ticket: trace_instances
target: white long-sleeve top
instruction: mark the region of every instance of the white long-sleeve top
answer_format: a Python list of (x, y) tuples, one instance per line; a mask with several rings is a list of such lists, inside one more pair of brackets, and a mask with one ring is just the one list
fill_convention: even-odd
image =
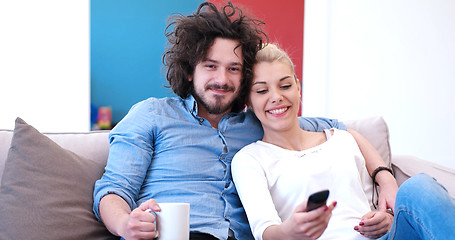
[(334, 133), (327, 141), (315, 147), (302, 151), (295, 151), (284, 149), (275, 145), (260, 141), (247, 145), (236, 154), (232, 162), (232, 173), (234, 182), (245, 210), (255, 239), (262, 240), (262, 234), (267, 227), (280, 224), (291, 216), (296, 206), (307, 200), (310, 194), (325, 189), (330, 189), (330, 194), (327, 203), (334, 201), (338, 203), (334, 210), (328, 226), (320, 239), (367, 239), (354, 230), (354, 226), (358, 225), (362, 216), (371, 210), (371, 197), (373, 185), (365, 165), (365, 161), (354, 138), (347, 131), (333, 129)]

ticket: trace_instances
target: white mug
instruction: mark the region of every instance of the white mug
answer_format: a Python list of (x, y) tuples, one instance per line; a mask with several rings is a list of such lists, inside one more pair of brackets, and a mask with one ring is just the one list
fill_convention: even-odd
[(189, 223), (190, 203), (158, 203), (162, 211), (156, 213), (157, 218), (156, 221), (158, 233), (158, 240), (189, 240)]

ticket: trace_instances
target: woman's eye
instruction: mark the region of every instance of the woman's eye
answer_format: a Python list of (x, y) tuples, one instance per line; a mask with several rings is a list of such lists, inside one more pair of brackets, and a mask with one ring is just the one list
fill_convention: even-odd
[(291, 87), (293, 86), (290, 84), (285, 85), (281, 86), (282, 87), (280, 88), (287, 89)]
[(242, 70), (240, 68), (236, 67), (232, 67), (228, 69), (231, 71), (235, 71), (236, 72)]
[(267, 90), (263, 89), (265, 90), (256, 90), (256, 93), (261, 94), (263, 94), (267, 92)]

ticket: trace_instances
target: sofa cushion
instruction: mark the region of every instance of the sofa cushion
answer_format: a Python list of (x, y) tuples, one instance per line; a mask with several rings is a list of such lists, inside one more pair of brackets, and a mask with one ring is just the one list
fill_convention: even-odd
[(378, 116), (360, 119), (345, 121), (344, 122), (348, 129), (352, 129), (358, 132), (366, 138), (376, 149), (388, 167), (391, 167), (391, 151), (389, 141), (389, 132), (387, 124), (383, 118)]
[(11, 130), (0, 130), (0, 184), (3, 173), (4, 167), (6, 161), (7, 153), (9, 149), (11, 143), (11, 139), (13, 134), (13, 131)]
[(101, 177), (104, 170), (104, 164), (96, 162), (64, 149), (19, 118), (18, 117), (7, 158), (0, 188), (0, 239), (119, 239), (109, 234), (103, 224), (97, 221), (92, 211), (94, 182)]
[[(93, 161), (101, 163), (105, 165), (107, 161), (109, 150), (109, 142), (108, 138), (110, 130), (99, 130), (98, 131), (80, 132), (52, 132), (42, 133), (60, 146), (77, 154), (80, 156), (88, 158)], [(1, 182), (1, 177), (3, 173), (8, 151), (10, 146), (13, 133), (13, 130), (0, 130), (0, 184)]]

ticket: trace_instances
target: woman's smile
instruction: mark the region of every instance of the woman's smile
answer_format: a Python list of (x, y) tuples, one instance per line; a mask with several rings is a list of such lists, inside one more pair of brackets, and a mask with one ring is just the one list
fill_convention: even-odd
[(265, 111), (267, 112), (274, 115), (279, 115), (285, 112), (290, 108), (288, 107), (280, 107), (282, 108), (271, 109), (273, 110), (269, 110)]

